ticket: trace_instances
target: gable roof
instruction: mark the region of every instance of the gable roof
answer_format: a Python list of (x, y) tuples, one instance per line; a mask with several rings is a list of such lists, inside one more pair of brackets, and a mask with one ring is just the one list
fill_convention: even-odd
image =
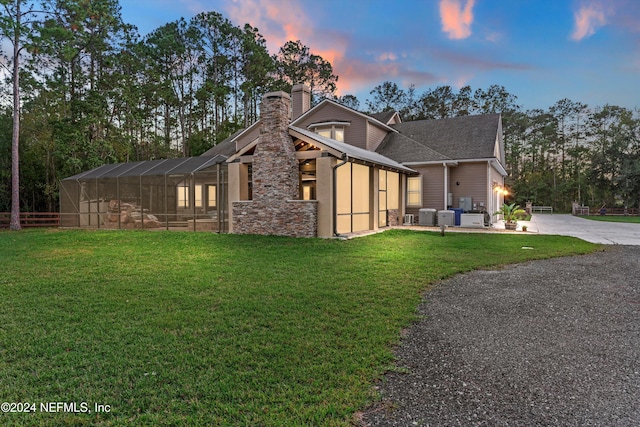
[(293, 126), (289, 126), (290, 135), (304, 140), (311, 141), (316, 145), (334, 152), (346, 155), (350, 158), (377, 165), (408, 173), (415, 173), (414, 170), (378, 153), (364, 149), (328, 138), (307, 130)]
[[(453, 118), (433, 120), (422, 120), (402, 123), (391, 126), (405, 137), (418, 143), (454, 160), (495, 158), (495, 145), (499, 134), (501, 118), (499, 114), (486, 114), (488, 115), (466, 116)], [(428, 151), (421, 152), (405, 140), (397, 141), (389, 134), (379, 149), (396, 160), (400, 161), (396, 156), (406, 157), (412, 153), (416, 156), (410, 160), (401, 160), (405, 161), (431, 161)], [(403, 154), (403, 148), (407, 149), (408, 153)], [(400, 144), (400, 148), (395, 146)]]
[(393, 110), (389, 110), (384, 112), (379, 113), (369, 114), (369, 116), (385, 124), (389, 124), (392, 119), (397, 115), (399, 120), (399, 114), (397, 111)]
[(371, 123), (375, 125), (380, 127), (389, 132), (396, 132), (396, 130), (392, 127), (381, 121), (372, 115), (368, 115), (336, 102), (328, 99), (324, 99), (323, 101), (318, 104), (307, 111), (299, 117), (291, 122), (291, 125), (295, 126), (304, 121), (309, 116), (314, 114), (314, 112), (319, 110), (328, 104), (336, 106), (350, 113), (361, 117), (367, 120)]

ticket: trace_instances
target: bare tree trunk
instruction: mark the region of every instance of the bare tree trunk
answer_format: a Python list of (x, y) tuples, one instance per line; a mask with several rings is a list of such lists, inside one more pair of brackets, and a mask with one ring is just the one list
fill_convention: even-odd
[(12, 145), (12, 194), (10, 224), (10, 230), (21, 230), (20, 219), (20, 202), (19, 179), (19, 137), (20, 115), (19, 71), (19, 59), (20, 21), (20, 1), (16, 1), (16, 19), (13, 46), (14, 50), (13, 55), (13, 122)]

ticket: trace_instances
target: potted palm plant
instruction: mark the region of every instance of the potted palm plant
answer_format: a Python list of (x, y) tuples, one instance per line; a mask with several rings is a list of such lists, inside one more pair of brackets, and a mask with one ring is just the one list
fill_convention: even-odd
[(505, 223), (505, 229), (510, 230), (515, 230), (517, 226), (517, 219), (526, 214), (525, 210), (520, 208), (520, 206), (515, 203), (509, 204), (505, 203), (499, 208), (501, 209), (492, 215), (502, 215), (503, 219)]

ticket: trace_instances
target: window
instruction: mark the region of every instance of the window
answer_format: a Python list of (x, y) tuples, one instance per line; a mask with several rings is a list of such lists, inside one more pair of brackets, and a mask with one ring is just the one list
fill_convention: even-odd
[(203, 186), (200, 184), (196, 184), (195, 187), (195, 207), (202, 207), (203, 203), (202, 196)]
[(399, 174), (394, 172), (379, 170), (379, 226), (387, 226), (387, 211), (393, 209), (398, 209), (399, 203)]
[(379, 170), (379, 181), (378, 185), (379, 189), (378, 198), (379, 199), (378, 226), (382, 227), (387, 225), (387, 202), (388, 204), (387, 195), (387, 171), (383, 170)]
[(407, 182), (407, 206), (419, 207), (422, 206), (422, 177), (408, 177)]
[(370, 229), (370, 168), (366, 166), (353, 163), (348, 163), (341, 166), (337, 169), (336, 198), (336, 210), (337, 216), (336, 221), (336, 225), (338, 233), (345, 233), (361, 231)]
[(399, 186), (400, 174), (393, 172), (387, 172), (387, 209), (399, 209)]
[(187, 185), (181, 185), (177, 186), (177, 192), (178, 208), (188, 208), (189, 206), (189, 186)]
[(207, 206), (210, 208), (215, 208), (217, 205), (217, 192), (216, 185), (208, 185), (207, 188)]
[(303, 195), (302, 199), (307, 201), (310, 200), (316, 200), (315, 187), (315, 182), (313, 183), (304, 183), (302, 187), (302, 191)]
[[(185, 184), (177, 186), (177, 196), (178, 208), (190, 208), (190, 197), (191, 187)], [(195, 184), (195, 198), (194, 202), (196, 207), (203, 207), (203, 185), (199, 184)]]
[(345, 138), (345, 128), (351, 124), (347, 122), (326, 122), (322, 123), (311, 124), (308, 128), (312, 130), (319, 135), (328, 138), (333, 139), (340, 142), (344, 142)]
[(301, 160), (299, 168), (300, 172), (300, 182), (301, 196), (302, 200), (316, 200), (316, 159), (307, 159), (305, 160)]
[(324, 137), (333, 139), (332, 129), (330, 128), (328, 129), (319, 129), (317, 130), (317, 134)]

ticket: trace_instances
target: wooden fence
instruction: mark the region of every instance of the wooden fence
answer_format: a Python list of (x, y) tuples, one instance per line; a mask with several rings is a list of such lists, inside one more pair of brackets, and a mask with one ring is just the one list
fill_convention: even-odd
[(625, 215), (623, 216), (630, 215), (634, 216), (636, 215), (640, 215), (640, 210), (636, 208), (604, 208), (600, 209), (593, 209), (590, 211), (591, 215)]
[(531, 209), (531, 213), (539, 212), (541, 213), (546, 212), (553, 213), (553, 207), (549, 206), (532, 206)]
[[(20, 212), (20, 223), (22, 228), (39, 227), (60, 227), (60, 214), (57, 212)], [(5, 228), (9, 228), (11, 215), (10, 212), (0, 212), (0, 229)]]
[(591, 208), (587, 206), (580, 206), (578, 207), (574, 207), (573, 215), (604, 215), (627, 216), (636, 216), (640, 215), (640, 209), (636, 208)]

